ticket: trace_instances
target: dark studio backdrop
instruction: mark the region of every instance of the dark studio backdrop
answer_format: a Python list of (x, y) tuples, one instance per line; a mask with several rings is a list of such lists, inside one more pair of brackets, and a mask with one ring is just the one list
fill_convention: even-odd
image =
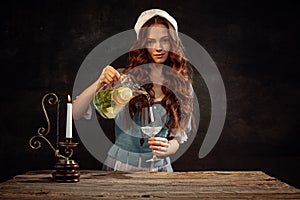
[[(194, 39), (205, 48), (217, 65), (224, 81), (227, 98), (227, 116), (221, 136), (213, 150), (203, 159), (198, 159), (198, 153), (208, 126), (210, 109), (206, 89), (199, 91), (204, 84), (199, 74), (195, 73), (195, 83), (194, 87), (198, 94), (202, 116), (196, 138), (184, 155), (173, 164), (174, 171), (207, 170), (260, 170), (283, 181), (300, 188), (299, 83), (298, 75), (299, 47), (299, 7), (291, 1), (278, 2), (272, 1), (137, 1), (130, 0), (123, 1), (89, 1), (29, 0), (25, 1), (7, 1), (1, 3), (1, 80), (0, 154), (1, 162), (0, 180), (4, 181), (16, 175), (30, 170), (51, 169), (57, 160), (52, 150), (44, 142), (41, 149), (35, 151), (28, 146), (29, 139), (36, 134), (39, 127), (47, 125), (41, 107), (41, 99), (46, 93), (55, 92), (61, 99), (61, 119), (60, 128), (64, 133), (64, 123), (66, 96), (72, 92), (73, 83), (80, 65), (92, 49), (109, 37), (132, 28), (137, 17), (143, 10), (154, 7), (165, 9), (177, 19), (180, 31)], [(81, 143), (75, 151), (74, 156), (82, 169), (101, 169), (101, 163), (96, 160)], [(73, 128), (75, 140), (81, 141)], [(54, 113), (55, 109), (49, 108), (49, 113)]]

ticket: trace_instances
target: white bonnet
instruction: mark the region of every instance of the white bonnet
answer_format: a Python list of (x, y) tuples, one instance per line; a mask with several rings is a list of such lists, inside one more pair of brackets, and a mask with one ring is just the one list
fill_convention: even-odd
[(144, 24), (150, 19), (155, 16), (160, 16), (168, 20), (172, 25), (175, 29), (177, 33), (178, 32), (178, 28), (176, 20), (170, 15), (165, 11), (160, 9), (149, 9), (151, 10), (147, 10), (141, 13), (134, 27), (135, 31), (138, 37), (139, 31)]

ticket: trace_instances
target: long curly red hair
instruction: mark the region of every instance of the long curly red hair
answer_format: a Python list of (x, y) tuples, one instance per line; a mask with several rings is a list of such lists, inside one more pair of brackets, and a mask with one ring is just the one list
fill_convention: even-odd
[[(169, 117), (166, 126), (172, 133), (172, 130), (181, 130), (185, 131), (186, 124), (192, 112), (192, 89), (191, 85), (192, 81), (192, 70), (187, 61), (184, 54), (184, 49), (180, 39), (173, 26), (164, 18), (157, 15), (146, 22), (140, 30), (137, 41), (135, 43), (131, 48), (129, 54), (130, 64), (125, 68), (124, 73), (128, 73), (133, 74), (138, 83), (146, 83), (142, 86), (147, 91), (150, 96), (150, 103), (153, 103), (154, 99), (153, 83), (151, 83), (149, 75), (150, 73), (151, 67), (138, 67), (144, 65), (154, 63), (146, 47), (146, 41), (148, 33), (147, 28), (155, 24), (163, 24), (168, 30), (171, 47), (168, 58), (163, 65), (169, 67), (164, 67), (162, 74), (165, 77), (161, 87), (165, 97), (162, 99), (161, 103), (165, 108)], [(143, 94), (130, 100), (130, 104), (129, 108), (132, 115), (137, 111), (137, 106), (142, 107), (147, 106), (149, 102)]]

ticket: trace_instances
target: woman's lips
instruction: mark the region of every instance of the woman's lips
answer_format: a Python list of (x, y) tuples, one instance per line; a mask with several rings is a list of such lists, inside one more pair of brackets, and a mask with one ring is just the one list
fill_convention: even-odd
[(162, 58), (164, 54), (154, 54), (154, 57), (158, 58)]

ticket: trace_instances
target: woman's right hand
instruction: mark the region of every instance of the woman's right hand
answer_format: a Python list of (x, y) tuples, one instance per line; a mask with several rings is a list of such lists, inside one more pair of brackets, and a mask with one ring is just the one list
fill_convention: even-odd
[(98, 88), (99, 88), (104, 84), (102, 83), (109, 84), (115, 81), (119, 80), (120, 76), (119, 72), (111, 66), (110, 67), (109, 65), (105, 67), (102, 72), (98, 80)]

